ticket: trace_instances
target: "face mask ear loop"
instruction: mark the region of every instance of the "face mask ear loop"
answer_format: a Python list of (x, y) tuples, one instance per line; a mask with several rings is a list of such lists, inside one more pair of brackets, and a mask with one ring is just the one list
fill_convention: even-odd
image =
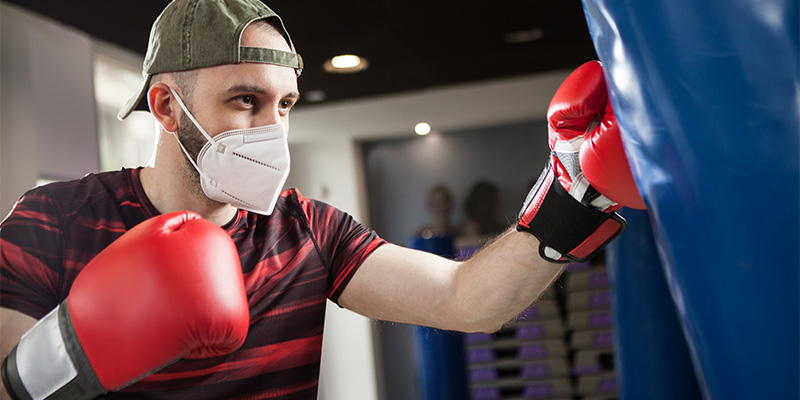
[(170, 87), (170, 90), (180, 106), (189, 118), (193, 123), (209, 142), (214, 142), (213, 138), (206, 132), (189, 111), (181, 99), (174, 90), (174, 89)]
[[(195, 125), (202, 134), (206, 137), (209, 142), (213, 142), (212, 138), (208, 135), (195, 119), (185, 106), (179, 97), (172, 88), (169, 88), (181, 107), (190, 119)], [(178, 136), (176, 132), (168, 132), (175, 137), (180, 147), (187, 158), (192, 165), (199, 174), (211, 182), (213, 180), (202, 172), (195, 161), (191, 156), (183, 145)]]
[(199, 168), (195, 161), (192, 158), (179, 139), (176, 132), (168, 132), (175, 137), (180, 147), (186, 156), (189, 161), (199, 174), (208, 179), (209, 179)]

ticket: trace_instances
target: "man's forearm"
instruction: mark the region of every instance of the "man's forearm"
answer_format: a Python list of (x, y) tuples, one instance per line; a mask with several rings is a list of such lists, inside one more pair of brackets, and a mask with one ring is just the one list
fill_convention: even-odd
[(473, 331), (494, 331), (523, 311), (538, 299), (562, 273), (566, 264), (558, 264), (547, 262), (539, 256), (539, 242), (533, 235), (515, 231), (513, 227), (488, 244), (475, 255), (460, 266), (456, 275), (456, 293), (453, 299), (459, 312), (469, 324), (462, 330)]

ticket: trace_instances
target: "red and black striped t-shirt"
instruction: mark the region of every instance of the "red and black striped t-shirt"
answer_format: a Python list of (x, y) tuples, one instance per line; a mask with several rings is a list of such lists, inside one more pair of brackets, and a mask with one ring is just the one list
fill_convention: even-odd
[[(245, 345), (230, 355), (202, 360), (181, 360), (110, 396), (114, 399), (138, 398), (233, 399), (316, 399), (326, 298), (335, 302), (363, 260), (385, 241), (343, 212), (329, 205), (302, 197), (297, 190), (283, 191), (271, 217), (240, 210), (234, 220), (224, 226), (235, 242), (240, 256), (249, 303), (251, 323)], [(145, 195), (139, 180), (140, 169), (125, 169), (120, 171), (88, 175), (79, 180), (51, 184), (31, 190), (24, 195), (0, 227), (0, 257), (2, 277), (0, 306), (19, 311), (39, 319), (65, 299), (75, 278), (92, 258), (127, 230), (158, 213)]]

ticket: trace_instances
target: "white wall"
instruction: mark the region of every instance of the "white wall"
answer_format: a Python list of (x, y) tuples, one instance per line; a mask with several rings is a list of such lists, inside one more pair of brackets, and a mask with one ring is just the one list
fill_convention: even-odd
[[(322, 400), (341, 400), (354, 399), (373, 400), (378, 398), (371, 326), (370, 320), (329, 302), (326, 311), (326, 322), (323, 340), (322, 365), (320, 377), (320, 388), (318, 398)], [(320, 138), (313, 142), (290, 143), (291, 159), (291, 171), (286, 187), (297, 187), (304, 196), (326, 202), (352, 215), (356, 220), (363, 221), (362, 203), (359, 198), (360, 186), (356, 149), (351, 140), (346, 137)]]
[(430, 123), (434, 131), (456, 131), (545, 119), (548, 105), (552, 96), (571, 70), (564, 70), (541, 74), (500, 79), (470, 84), (464, 84), (413, 92), (319, 105), (298, 107), (292, 116), (290, 140), (296, 142), (313, 142), (323, 138), (343, 137), (353, 139), (372, 139), (414, 135), (413, 130), (415, 123), (422, 121)]
[(64, 179), (77, 178), (99, 169), (97, 135), (91, 62), (92, 42), (90, 38), (75, 30), (49, 21), (2, 2), (0, 6), (0, 77), (0, 162), (0, 211), (4, 217), (22, 193), (33, 187), (38, 179)]

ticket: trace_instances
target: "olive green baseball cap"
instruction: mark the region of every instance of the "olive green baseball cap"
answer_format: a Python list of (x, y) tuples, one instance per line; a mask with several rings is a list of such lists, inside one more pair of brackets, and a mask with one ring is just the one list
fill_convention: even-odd
[[(151, 77), (155, 74), (188, 70), (225, 64), (250, 62), (274, 64), (294, 68), (299, 77), (303, 67), (302, 58), (297, 53), (280, 17), (260, 0), (173, 0), (163, 11), (153, 24), (142, 72), (144, 81), (138, 93), (130, 98), (118, 114), (117, 118), (122, 121), (133, 111), (149, 89)], [(240, 46), (240, 40), (244, 29), (252, 22), (265, 19), (274, 19), (274, 24), (286, 39), (292, 51), (288, 52), (275, 49)]]

